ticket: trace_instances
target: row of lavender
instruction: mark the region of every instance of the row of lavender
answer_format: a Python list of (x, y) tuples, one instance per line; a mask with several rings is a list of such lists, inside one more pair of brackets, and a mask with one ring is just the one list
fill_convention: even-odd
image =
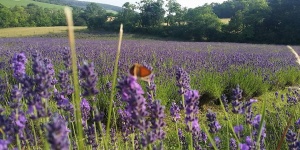
[[(238, 44), (228, 43), (204, 43), (178, 42), (147, 40), (123, 40), (121, 55), (119, 62), (119, 76), (123, 75), (128, 73), (128, 69), (133, 63), (140, 62), (138, 63), (146, 62), (152, 65), (156, 74), (156, 78), (161, 79), (170, 79), (168, 80), (158, 80), (159, 83), (166, 81), (163, 85), (167, 85), (170, 81), (175, 82), (171, 77), (175, 75), (175, 68), (179, 66), (183, 68), (191, 75), (192, 85), (202, 92), (217, 96), (212, 96), (217, 99), (221, 94), (216, 94), (211, 91), (207, 91), (208, 87), (198, 80), (200, 75), (202, 78), (206, 74), (215, 74), (229, 82), (234, 76), (234, 74), (239, 74), (243, 68), (247, 70), (241, 75), (239, 80), (232, 83), (221, 83), (224, 85), (219, 87), (222, 92), (234, 87), (238, 82), (245, 90), (245, 94), (251, 96), (258, 96), (249, 91), (246, 87), (252, 88), (255, 91), (263, 91), (261, 93), (267, 90), (261, 90), (257, 87), (253, 87), (247, 83), (259, 81), (266, 85), (265, 89), (275, 89), (282, 88), (288, 85), (296, 84), (300, 79), (299, 71), (298, 70), (299, 66), (295, 63), (295, 59), (293, 55), (285, 46), (265, 45)], [(1, 63), (2, 68), (8, 68), (9, 64), (9, 60), (15, 52), (25, 51), (29, 54), (38, 50), (44, 56), (52, 59), (53, 63), (57, 66), (61, 66), (62, 59), (62, 50), (69, 45), (67, 39), (51, 38), (7, 38), (5, 39), (0, 39), (0, 53), (3, 57)], [(76, 41), (76, 47), (80, 62), (87, 60), (96, 64), (95, 69), (104, 78), (100, 80), (102, 85), (111, 80), (111, 76), (117, 47), (117, 41), (109, 40), (86, 40), (80, 39)], [(258, 78), (254, 81), (245, 81), (246, 84), (242, 84), (243, 76), (248, 76), (249, 73)], [(300, 47), (293, 47), (297, 50)], [(60, 68), (56, 67), (57, 72)], [(167, 98), (172, 100), (172, 97)], [(167, 94), (171, 95), (171, 92)]]
[[(32, 65), (33, 77), (26, 73), (26, 67), (27, 59), (24, 53), (14, 54), (12, 61), (13, 75), (19, 86), (13, 86), (10, 97), (5, 100), (5, 109), (12, 108), (9, 116), (1, 115), (2, 125), (3, 139), (1, 140), (3, 149), (7, 149), (9, 144), (13, 144), (17, 143), (18, 147), (33, 146), (39, 142), (36, 134), (31, 134), (35, 132), (34, 123), (30, 124), (28, 123), (42, 120), (46, 118), (42, 125), (46, 124), (44, 129), (47, 134), (47, 140), (51, 145), (51, 149), (70, 149), (70, 144), (68, 134), (72, 125), (72, 118), (74, 114), (74, 109), (73, 105), (68, 98), (72, 93), (72, 89), (68, 77), (68, 71), (61, 71), (58, 77), (58, 83), (55, 78), (54, 73), (53, 66), (47, 58), (43, 59), (37, 54), (33, 54)], [(130, 76), (121, 78), (118, 83), (119, 95), (115, 102), (115, 108), (119, 108), (118, 112), (120, 116), (121, 132), (125, 143), (130, 143), (129, 137), (134, 141), (130, 147), (126, 144), (126, 148), (140, 149), (150, 145), (154, 149), (163, 149), (163, 145), (162, 141), (165, 137), (164, 106), (161, 105), (159, 100), (154, 100), (154, 94), (156, 90), (154, 82), (154, 75), (151, 79), (151, 83), (147, 89), (147, 97), (143, 97), (145, 93), (135, 77)], [(198, 117), (198, 113), (199, 94), (197, 90), (191, 90), (189, 76), (184, 70), (179, 68), (176, 72), (177, 85), (180, 92), (184, 97), (184, 102), (181, 106), (185, 113), (186, 134), (183, 134), (182, 130), (177, 126), (181, 121), (179, 106), (173, 103), (170, 109), (171, 116), (176, 125), (178, 140), (179, 148), (186, 149), (190, 146), (196, 149), (209, 148), (213, 148), (221, 149), (221, 140), (218, 136), (214, 136), (214, 140), (209, 142), (208, 138), (209, 134), (216, 134), (222, 127), (216, 118), (216, 114), (209, 110), (206, 116), (209, 128), (208, 132), (200, 128)], [(90, 145), (94, 149), (101, 147), (102, 141), (97, 138), (102, 138), (106, 127), (101, 122), (103, 116), (96, 107), (90, 107), (96, 101), (95, 96), (100, 91), (96, 89), (97, 75), (94, 71), (93, 64), (84, 63), (80, 68), (80, 74), (82, 93), (81, 109), (82, 115), (82, 123), (84, 127), (86, 135), (86, 143)], [(251, 104), (258, 101), (253, 98), (246, 102), (239, 102), (242, 97), (242, 90), (238, 87), (232, 91), (233, 93), (232, 99), (232, 113), (242, 115), (246, 122), (252, 129), (249, 136), (245, 136), (243, 132), (244, 128), (243, 123), (233, 127), (236, 140), (230, 137), (229, 143), (230, 149), (241, 149), (245, 150), (250, 149), (265, 149), (265, 139), (267, 135), (264, 121), (262, 127), (259, 127), (263, 117), (259, 114), (254, 117)], [(290, 149), (295, 149), (300, 147), (297, 134), (290, 129), (286, 137)], [(116, 126), (111, 129), (111, 148), (116, 149), (117, 147), (115, 134)], [(298, 92), (292, 92), (293, 95), (289, 96), (287, 103), (291, 106), (298, 105), (298, 100), (289, 100), (290, 98), (299, 96)], [(228, 100), (224, 94), (222, 100), (226, 112), (229, 112)], [(48, 105), (51, 101), (56, 103), (54, 107), (61, 109), (59, 112), (63, 117), (56, 112)], [(64, 63), (67, 70), (70, 66), (67, 53), (65, 53)], [(296, 131), (300, 129), (300, 119), (295, 122)], [(62, 87), (61, 91), (55, 88), (55, 85)], [(99, 123), (99, 131), (96, 130), (96, 123)], [(76, 143), (73, 143), (73, 149), (76, 149)], [(47, 122), (47, 117), (51, 117), (49, 122)], [(119, 107), (124, 104), (126, 107)], [(227, 115), (225, 120), (229, 120)], [(89, 119), (93, 123), (88, 123)], [(145, 65), (150, 69), (152, 67)]]
[[(24, 54), (15, 55), (14, 59), (7, 64), (12, 63), (14, 68), (13, 74), (17, 81), (9, 79), (8, 92), (9, 96), (4, 97), (5, 101), (4, 106), (6, 114), (12, 109), (8, 118), (3, 115), (3, 119), (8, 123), (4, 125), (4, 132), (8, 134), (2, 142), (6, 145), (10, 143), (22, 146), (29, 145), (33, 146), (39, 142), (36, 137), (39, 135), (31, 134), (36, 130), (25, 130), (29, 127), (41, 125), (34, 120), (42, 120), (42, 122), (47, 123), (47, 119), (42, 119), (52, 116), (50, 122), (46, 127), (48, 131), (48, 140), (54, 148), (58, 149), (69, 148), (68, 141), (64, 140), (66, 136), (61, 136), (61, 140), (54, 140), (55, 134), (64, 135), (70, 131), (66, 129), (63, 119), (69, 120), (69, 128), (72, 129), (72, 113), (66, 113), (74, 111), (73, 105), (70, 103), (72, 91), (71, 85), (68, 78), (70, 70), (68, 56), (56, 51), (59, 59), (52, 59), (56, 63), (64, 63), (66, 67), (55, 68), (59, 70), (66, 70), (59, 72), (56, 81), (54, 74), (54, 67), (49, 59), (42, 59), (41, 56), (34, 54), (31, 62), (32, 66), (28, 68), (35, 75), (25, 74), (25, 64), (26, 60)], [(119, 110), (120, 120), (115, 122), (115, 128), (119, 122), (122, 122), (124, 140), (128, 142), (129, 135), (136, 134), (133, 138), (134, 143), (128, 146), (138, 148), (148, 146), (158, 140), (164, 139), (165, 135), (163, 128), (165, 127), (164, 118), (164, 108), (159, 101), (155, 100), (155, 87), (153, 84), (148, 87), (148, 96), (144, 97), (144, 92), (135, 78), (129, 77), (120, 79), (118, 88), (121, 99), (125, 104), (120, 102), (115, 104), (116, 106), (125, 105), (125, 110)], [(199, 149), (202, 147), (219, 147), (221, 139), (216, 136), (214, 141), (208, 141), (207, 137), (209, 134), (200, 129), (198, 122), (198, 103), (199, 95), (197, 91), (190, 88), (188, 75), (184, 70), (180, 69), (175, 72), (175, 68), (170, 68), (177, 63), (172, 56), (177, 51), (167, 54), (166, 58), (162, 59), (160, 64), (155, 63), (159, 57), (152, 53), (153, 56), (147, 60), (147, 56), (138, 51), (129, 57), (120, 64), (120, 68), (136, 56), (141, 59), (145, 59), (153, 64), (159, 66), (153, 68), (161, 68), (155, 75), (162, 71), (169, 71), (175, 73), (177, 81), (177, 85), (181, 87), (180, 93), (184, 96), (185, 107), (181, 107), (185, 112), (185, 121), (187, 125), (187, 131), (191, 134), (183, 134), (178, 128), (178, 146), (184, 148), (189, 145)], [(100, 122), (103, 118), (95, 104), (99, 90), (96, 86), (97, 78), (94, 68), (98, 66), (100, 70), (99, 75), (103, 75), (101, 71), (106, 66), (113, 62), (107, 53), (101, 54), (96, 53), (92, 54), (88, 53), (86, 48), (85, 55), (81, 54), (82, 60), (90, 57), (94, 60), (100, 60), (95, 67), (89, 63), (80, 63), (80, 73), (82, 89), (82, 103), (81, 110), (83, 115), (82, 119), (85, 130), (87, 142), (92, 147), (96, 147), (105, 145), (100, 141), (106, 127)], [(247, 122), (253, 126), (253, 135), (257, 135), (259, 130), (260, 115), (254, 117), (251, 110), (251, 106), (254, 101), (242, 103), (238, 101), (241, 97), (242, 91), (237, 87), (233, 92), (232, 105), (232, 109), (234, 113), (246, 115)], [(244, 140), (240, 140), (243, 126), (238, 125), (234, 127), (236, 135), (236, 139), (230, 139), (232, 144), (231, 148), (236, 150), (238, 142), (241, 149), (244, 149), (256, 147), (255, 142), (257, 137), (248, 136)], [(207, 116), (209, 124), (209, 133), (214, 134), (220, 130), (221, 126), (218, 122), (214, 113), (210, 111)], [(296, 134), (290, 130), (288, 136), (288, 141), (292, 148), (297, 146), (297, 138)], [(179, 116), (177, 107), (174, 103), (171, 108), (171, 113), (175, 117), (173, 121), (178, 121)], [(260, 139), (261, 148), (264, 148), (265, 130), (264, 128)], [(2, 45), (1, 49), (10, 47), (13, 49), (14, 42), (9, 42)], [(54, 52), (41, 51), (44, 54), (53, 57)], [(152, 148), (161, 148), (162, 142), (152, 145)], [(52, 112), (59, 112), (63, 114), (63, 118), (58, 115), (52, 115)], [(210, 46), (203, 54), (211, 55)], [(112, 147), (116, 147), (114, 135), (112, 137)], [(242, 65), (254, 65), (255, 63), (251, 64), (243, 63), (241, 58), (239, 63)], [(188, 69), (189, 64), (181, 60), (183, 65)], [(236, 62), (232, 61), (231, 65), (237, 65), (238, 59), (234, 58)], [(72, 133), (69, 139), (75, 139), (76, 134)], [(123, 76), (129, 67), (126, 67), (121, 73)], [(34, 50), (36, 45), (31, 45), (29, 49)], [(225, 97), (223, 96), (223, 103), (227, 106)], [(287, 101), (298, 104), (296, 94), (296, 101)], [(209, 67), (213, 67), (214, 63), (208, 63)], [(190, 52), (197, 51), (197, 49), (191, 48)], [(161, 74), (161, 76), (167, 75), (173, 77), (172, 74)], [(42, 137), (44, 129), (40, 129)], [(112, 128), (111, 136), (115, 134)], [(150, 41), (158, 45), (157, 41)], [(25, 52), (30, 56), (31, 52)], [(274, 64), (274, 68), (279, 66)], [(54, 123), (58, 120), (58, 125)], [(300, 124), (296, 122), (296, 127)], [(30, 134), (35, 136), (30, 138)], [(276, 62), (275, 57), (272, 61)], [(114, 41), (105, 41), (109, 43)], [(55, 108), (61, 108), (59, 111)], [(97, 54), (100, 58), (95, 57)], [(199, 70), (204, 68), (198, 67)], [(8, 56), (11, 54), (6, 52)], [(182, 50), (188, 53), (189, 51)], [(225, 55), (226, 51), (222, 53)]]
[[(289, 66), (297, 66), (293, 54), (289, 52), (285, 46), (265, 45), (236, 44), (230, 43), (200, 43), (180, 42), (160, 41), (124, 40), (122, 46), (122, 50), (119, 63), (121, 73), (127, 73), (127, 69), (135, 62), (142, 62), (144, 61), (152, 64), (157, 75), (158, 76), (172, 75), (175, 66), (180, 66), (186, 69), (187, 72), (191, 72), (206, 69), (212, 71), (217, 71), (222, 72), (227, 70), (231, 67), (243, 66), (268, 69), (274, 72)], [(7, 38), (5, 39), (0, 39), (0, 52), (6, 62), (16, 52), (25, 51), (31, 53), (38, 50), (44, 56), (53, 59), (54, 64), (61, 62), (62, 58), (61, 52), (63, 48), (68, 46), (68, 42), (66, 39), (42, 38), (13, 38), (15, 39)], [(76, 48), (80, 59), (82, 60), (86, 59), (97, 64), (96, 69), (97, 71), (101, 71), (101, 75), (107, 75), (111, 74), (117, 46), (115, 41), (104, 40), (100, 41), (96, 40), (83, 40), (81, 39), (76, 41)], [(298, 47), (293, 47), (297, 50)]]

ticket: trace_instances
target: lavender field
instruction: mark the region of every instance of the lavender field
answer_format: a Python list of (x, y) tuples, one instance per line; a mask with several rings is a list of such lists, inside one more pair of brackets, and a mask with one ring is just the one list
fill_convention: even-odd
[[(233, 150), (274, 149), (280, 145), (282, 149), (300, 150), (300, 92), (295, 88), (287, 88), (293, 86), (298, 86), (300, 82), (300, 68), (293, 53), (284, 45), (262, 45), (227, 43), (184, 42), (149, 40), (123, 40), (121, 48), (121, 54), (118, 64), (118, 75), (117, 88), (112, 86), (114, 64), (116, 57), (117, 41), (110, 39), (76, 39), (76, 47), (78, 61), (80, 92), (81, 101), (80, 106), (84, 140), (80, 139), (76, 130), (74, 99), (74, 83), (72, 76), (69, 42), (66, 38), (48, 38), (29, 37), (25, 38), (0, 38), (1, 111), (0, 122), (0, 149), (80, 149), (78, 142), (83, 141), (86, 149), (229, 149)], [(140, 63), (154, 72), (149, 83), (141, 81), (129, 75), (129, 68), (135, 63)], [(108, 118), (109, 97), (114, 87), (117, 91), (114, 97), (112, 118)], [(110, 129), (106, 128), (108, 119), (111, 120)], [(300, 46), (292, 46), (299, 54)], [(288, 125), (288, 131), (283, 132)]]

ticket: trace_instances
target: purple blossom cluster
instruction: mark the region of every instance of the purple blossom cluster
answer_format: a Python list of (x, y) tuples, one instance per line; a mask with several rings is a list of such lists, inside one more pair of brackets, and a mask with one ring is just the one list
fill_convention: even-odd
[(51, 149), (58, 150), (68, 150), (70, 145), (69, 139), (68, 138), (68, 134), (70, 131), (67, 127), (67, 123), (59, 114), (55, 113), (52, 117), (51, 115), (50, 122), (46, 125), (47, 133), (47, 137), (48, 141), (51, 145)]
[(120, 115), (122, 123), (123, 138), (126, 142), (128, 139), (128, 135), (136, 131), (139, 131), (139, 136), (134, 136), (138, 142), (138, 146), (146, 147), (149, 144), (153, 143), (158, 140), (163, 140), (165, 137), (165, 133), (163, 130), (165, 123), (163, 119), (165, 118), (164, 112), (164, 108), (158, 100), (154, 101), (149, 101), (147, 102), (143, 95), (144, 93), (140, 85), (137, 81), (137, 78), (133, 76), (123, 77), (119, 82), (117, 87), (121, 96), (122, 101), (126, 103), (124, 110), (120, 110), (118, 111)]

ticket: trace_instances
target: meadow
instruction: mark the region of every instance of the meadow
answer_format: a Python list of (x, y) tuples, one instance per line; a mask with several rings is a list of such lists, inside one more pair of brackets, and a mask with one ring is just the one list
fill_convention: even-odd
[[(281, 144), (281, 149), (299, 149), (300, 124), (299, 93), (297, 87), (300, 82), (300, 69), (292, 52), (284, 45), (268, 45), (204, 42), (184, 42), (147, 39), (137, 39), (125, 34), (122, 44), (120, 56), (117, 63), (118, 67), (116, 87), (112, 87), (114, 80), (113, 76), (118, 46), (117, 34), (105, 34), (101, 36), (75, 32), (76, 40), (76, 48), (80, 98), (81, 121), (83, 128), (83, 140), (76, 129), (80, 125), (76, 124), (76, 83), (74, 77), (69, 42), (65, 34), (54, 34), (42, 36), (0, 38), (1, 95), (0, 136), (0, 149), (80, 149), (80, 142), (84, 143), (86, 149), (237, 149), (275, 149)], [(135, 63), (140, 63), (153, 72), (148, 83), (129, 75), (129, 68)], [(108, 115), (111, 97), (113, 101), (112, 118)], [(292, 46), (296, 52), (300, 54), (300, 46)], [(111, 128), (106, 128), (109, 119)]]
[[(56, 26), (52, 27), (22, 27), (8, 28), (4, 28), (0, 29), (0, 38), (15, 37), (21, 37), (38, 36), (53, 34), (66, 33), (67, 33), (67, 27), (65, 26)], [(77, 26), (73, 28), (76, 30), (83, 30), (87, 28), (84, 26)]]
[(63, 9), (64, 7), (64, 6), (52, 4), (44, 3), (31, 0), (0, 0), (0, 3), (7, 7), (22, 6), (26, 6), (31, 3), (35, 4), (41, 7), (52, 9), (54, 8), (55, 9)]

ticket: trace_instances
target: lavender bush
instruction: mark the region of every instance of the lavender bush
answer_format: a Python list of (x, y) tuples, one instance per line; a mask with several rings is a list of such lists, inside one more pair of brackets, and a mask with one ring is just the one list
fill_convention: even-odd
[[(112, 87), (112, 68), (115, 57), (116, 41), (110, 40), (91, 40), (81, 39), (77, 41), (78, 65), (79, 71), (82, 124), (84, 128), (84, 139), (77, 138), (74, 110), (74, 90), (68, 43), (65, 39), (53, 38), (7, 38), (0, 39), (1, 59), (1, 74), (0, 143), (0, 149), (16, 148), (35, 149), (77, 149), (78, 140), (86, 141), (87, 149), (230, 149), (276, 149), (288, 123), (287, 118), (292, 118), (292, 122), (282, 144), (281, 149), (299, 149), (300, 145), (299, 93), (296, 89), (282, 90), (286, 87), (300, 83), (300, 71), (293, 55), (283, 46), (238, 44), (230, 43), (208, 43), (166, 42), (151, 40), (124, 40), (118, 68), (118, 87)], [(154, 72), (148, 83), (140, 80), (128, 74), (128, 70), (135, 61), (141, 63)], [(114, 88), (118, 89), (118, 93), (114, 97), (114, 117), (110, 129), (106, 128), (108, 105), (108, 94)], [(211, 101), (221, 101), (225, 109), (224, 113), (220, 106), (202, 102), (207, 99)], [(110, 130), (109, 135), (106, 135), (106, 130)]]

